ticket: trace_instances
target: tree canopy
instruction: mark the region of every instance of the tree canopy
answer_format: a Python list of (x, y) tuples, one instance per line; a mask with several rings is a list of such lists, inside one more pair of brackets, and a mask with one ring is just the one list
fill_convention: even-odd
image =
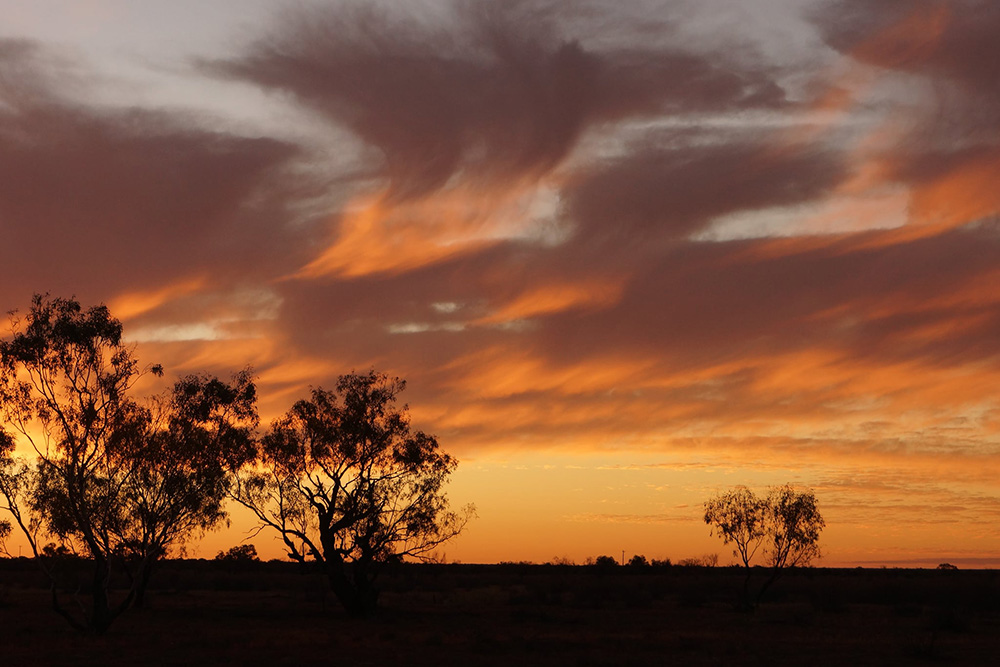
[(757, 602), (786, 568), (807, 565), (820, 555), (819, 535), (825, 524), (819, 511), (815, 494), (811, 491), (797, 491), (790, 484), (770, 488), (766, 496), (760, 497), (744, 486), (740, 486), (706, 501), (704, 520), (722, 537), (724, 544), (733, 544), (734, 556), (738, 557), (746, 570), (742, 605), (750, 607), (749, 584), (753, 564), (758, 554), (771, 572), (756, 596)]
[(310, 399), (297, 402), (287, 414), (275, 421), (261, 441), (256, 464), (242, 471), (233, 498), (256, 514), (262, 528), (276, 529), (294, 561), (313, 560), (324, 564), (332, 589), (348, 612), (364, 616), (374, 610), (378, 594), (373, 582), (383, 564), (405, 558), (428, 559), (440, 545), (459, 534), (474, 510), (470, 506), (458, 513), (451, 511), (443, 487), (458, 463), (440, 449), (435, 437), (410, 428), (407, 406), (397, 407), (397, 396), (405, 387), (405, 381), (372, 371), (340, 376), (335, 390), (313, 389)]
[[(8, 510), (38, 557), (42, 537), (55, 538), (67, 552), (86, 555), (93, 563), (90, 608), (80, 617), (59, 601), (53, 577), (53, 607), (76, 627), (100, 634), (132, 603), (141, 599), (154, 563), (172, 547), (197, 531), (213, 527), (226, 517), (222, 505), (227, 490), (228, 472), (253, 456), (253, 433), (257, 423), (254, 388), (250, 372), (240, 373), (228, 384), (207, 376), (193, 376), (180, 380), (169, 394), (143, 403), (130, 396), (135, 383), (146, 373), (163, 375), (160, 365), (140, 367), (131, 348), (122, 341), (122, 325), (103, 304), (85, 310), (76, 300), (36, 295), (26, 316), (11, 315), (12, 337), (0, 343), (0, 416), (34, 452), (33, 460), (14, 460), (6, 455), (0, 474), (0, 489)], [(123, 567), (133, 584), (121, 599), (111, 600), (110, 581), (114, 566)]]

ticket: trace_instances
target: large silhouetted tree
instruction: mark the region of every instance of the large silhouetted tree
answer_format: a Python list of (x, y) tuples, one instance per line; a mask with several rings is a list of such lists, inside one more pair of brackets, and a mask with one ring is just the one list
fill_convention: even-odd
[(134, 441), (138, 448), (130, 455), (132, 470), (123, 485), (123, 501), (128, 510), (128, 519), (122, 522), (117, 538), (123, 555), (133, 564), (135, 604), (141, 607), (155, 562), (173, 547), (194, 535), (212, 529), (227, 518), (224, 503), (229, 489), (230, 473), (255, 457), (254, 438), (257, 425), (256, 392), (251, 372), (246, 370), (235, 375), (229, 384), (211, 376), (192, 375), (178, 381), (168, 395), (153, 402), (151, 426), (143, 438)]
[(122, 343), (122, 326), (103, 305), (84, 311), (76, 300), (35, 295), (30, 311), (23, 319), (12, 316), (12, 338), (0, 343), (0, 406), (5, 421), (33, 446), (37, 458), (34, 465), (23, 465), (3, 483), (6, 498), (37, 556), (40, 529), (84, 551), (93, 561), (90, 610), (81, 620), (59, 604), (53, 584), (53, 607), (76, 627), (102, 634), (131, 601), (131, 596), (113, 603), (108, 592), (117, 545), (115, 534), (125, 517), (121, 490), (129, 474), (128, 452), (136, 447), (134, 440), (145, 430), (149, 414), (128, 396), (136, 380), (145, 372), (162, 373), (160, 367), (139, 368), (130, 348)]
[[(196, 376), (179, 381), (169, 395), (141, 405), (129, 395), (137, 380), (146, 373), (163, 374), (159, 366), (140, 368), (130, 347), (122, 342), (122, 326), (103, 305), (84, 310), (76, 300), (36, 296), (28, 313), (22, 318), (12, 315), (12, 337), (0, 343), (0, 417), (34, 449), (34, 460), (5, 461), (0, 473), (0, 489), (8, 509), (44, 570), (46, 559), (39, 558), (41, 536), (55, 538), (70, 551), (88, 557), (92, 563), (91, 602), (83, 615), (76, 615), (60, 601), (53, 577), (52, 606), (76, 628), (100, 634), (144, 591), (154, 564), (168, 549), (196, 531), (212, 527), (223, 519), (222, 503), (227, 493), (227, 473), (253, 456), (252, 438), (256, 426), (255, 391), (248, 371), (236, 376), (230, 385), (213, 378)], [(118, 565), (133, 581), (127, 592), (113, 600), (109, 583)]]
[(256, 514), (263, 528), (277, 529), (293, 560), (322, 562), (333, 591), (350, 615), (365, 616), (374, 610), (377, 600), (376, 577), (382, 564), (408, 557), (427, 560), (437, 547), (460, 533), (474, 510), (469, 506), (461, 514), (450, 511), (443, 487), (458, 463), (450, 456), (440, 451), (435, 437), (410, 428), (406, 406), (398, 407), (395, 401), (405, 382), (374, 372), (340, 376), (335, 392), (315, 388), (310, 399), (297, 402), (285, 416), (275, 422), (261, 441), (257, 465), (243, 470), (233, 497)]
[[(746, 487), (740, 486), (706, 501), (704, 519), (722, 538), (725, 544), (733, 544), (735, 556), (740, 558), (746, 573), (740, 606), (751, 610), (760, 600), (765, 592), (787, 568), (807, 565), (820, 554), (818, 540), (825, 523), (818, 509), (816, 497), (812, 491), (796, 491), (790, 484), (771, 488), (765, 497), (759, 497)], [(769, 570), (769, 575), (752, 601), (749, 587), (754, 561), (759, 554)]]

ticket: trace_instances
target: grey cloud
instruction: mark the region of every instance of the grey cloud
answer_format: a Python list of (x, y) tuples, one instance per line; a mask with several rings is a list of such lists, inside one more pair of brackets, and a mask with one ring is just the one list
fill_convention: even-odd
[[(913, 158), (933, 162), (942, 151), (961, 150), (970, 143), (997, 142), (1000, 116), (1000, 42), (995, 38), (1000, 29), (1000, 5), (990, 0), (892, 0), (881, 2), (867, 2), (863, 0), (840, 0), (826, 6), (815, 14), (815, 21), (830, 46), (866, 64), (924, 77), (933, 84), (934, 100), (922, 110), (926, 112), (911, 138)], [(919, 155), (921, 148), (927, 151), (926, 157)]]
[[(348, 126), (381, 154), (385, 174), (397, 197), (420, 195), (444, 186), (457, 173), (486, 178), (536, 176), (560, 164), (573, 150), (585, 130), (603, 123), (673, 112), (697, 112), (785, 106), (784, 94), (766, 71), (755, 69), (750, 61), (743, 70), (715, 62), (710, 57), (656, 47), (647, 51), (634, 46), (590, 47), (571, 33), (571, 23), (562, 15), (572, 3), (511, 3), (512, 10), (506, 4), (481, 2), (458, 14), (455, 26), (427, 26), (410, 17), (341, 9), (303, 17), (259, 43), (242, 59), (204, 64), (208, 71), (288, 93), (338, 123)], [(605, 31), (628, 30), (606, 6), (598, 16)]]
[[(985, 226), (894, 245), (877, 243), (882, 232), (839, 238), (820, 245), (807, 239), (775, 256), (769, 255), (770, 240), (673, 244), (652, 255), (609, 254), (602, 263), (571, 244), (554, 248), (509, 244), (399, 276), (373, 277), (344, 282), (284, 284), (282, 323), (290, 344), (316, 355), (333, 344), (347, 357), (359, 359), (384, 358), (419, 371), (427, 379), (451, 361), (498, 346), (517, 350), (547, 361), (554, 368), (570, 368), (613, 351), (677, 370), (817, 349), (860, 363), (912, 362), (941, 367), (988, 363), (1000, 353), (1000, 316), (989, 303), (961, 298), (963, 292), (1000, 268), (1000, 233)], [(476, 305), (501, 305), (525, 289), (598, 276), (628, 275), (620, 302), (597, 310), (575, 310), (536, 316), (529, 330), (509, 330), (471, 326), (463, 332), (429, 331), (412, 335), (391, 335), (384, 327), (398, 321), (468, 321)], [(472, 310), (436, 314), (430, 305), (443, 300), (471, 304)], [(776, 411), (769, 398), (746, 395), (741, 404), (749, 410)], [(724, 391), (741, 396), (753, 377), (733, 375)], [(975, 325), (954, 328), (948, 323), (972, 319)], [(800, 402), (783, 407), (792, 417)], [(936, 336), (911, 335), (923, 331), (937, 331)]]
[[(1000, 237), (994, 224), (904, 243), (878, 245), (879, 231), (814, 247), (808, 239), (776, 257), (757, 251), (769, 245), (769, 240), (678, 245), (635, 270), (622, 301), (615, 308), (599, 313), (569, 313), (552, 317), (539, 332), (549, 354), (571, 363), (599, 349), (632, 349), (638, 354), (667, 357), (684, 366), (820, 347), (840, 351), (847, 357), (879, 363), (895, 360), (947, 365), (988, 361), (1000, 352), (997, 339), (1000, 317), (989, 304), (961, 299), (962, 292), (1000, 268)], [(910, 338), (909, 333), (938, 324), (938, 336)], [(975, 327), (948, 327), (947, 323), (967, 317), (981, 318)], [(939, 304), (932, 308), (919, 307), (925, 301)], [(866, 238), (874, 243), (867, 247), (858, 242)]]
[(217, 282), (246, 280), (263, 271), (279, 272), (294, 250), (284, 222), (292, 216), (287, 209), (294, 190), (283, 185), (282, 170), (300, 153), (297, 147), (273, 139), (236, 136), (207, 129), (198, 119), (139, 109), (123, 110), (85, 106), (60, 97), (45, 84), (56, 75), (42, 50), (28, 43), (0, 43), (0, 72), (3, 80), (0, 134), (0, 221), (4, 226), (5, 264), (4, 295), (14, 304), (25, 303), (32, 292), (44, 290), (101, 299), (123, 290), (155, 288), (173, 280), (198, 275)]
[(647, 243), (651, 240), (678, 238), (701, 228), (714, 218), (728, 213), (801, 203), (824, 195), (843, 178), (846, 170), (837, 155), (801, 148), (786, 151), (738, 136), (729, 142), (713, 145), (692, 144), (664, 148), (648, 145), (613, 161), (596, 164), (577, 173), (565, 196), (569, 218), (581, 227), (582, 242), (607, 242), (616, 237), (628, 245)]

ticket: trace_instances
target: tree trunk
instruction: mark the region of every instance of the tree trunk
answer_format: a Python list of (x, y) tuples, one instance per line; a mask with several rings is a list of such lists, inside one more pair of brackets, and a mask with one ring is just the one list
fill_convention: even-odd
[(358, 599), (359, 603), (363, 609), (363, 616), (371, 616), (376, 611), (379, 591), (374, 585), (374, 582), (365, 563), (354, 562), (353, 567), (353, 572), (354, 586)]
[(739, 602), (737, 606), (737, 611), (747, 612), (751, 612), (755, 610), (755, 604), (751, 601), (750, 588), (750, 583), (752, 575), (752, 570), (750, 566), (746, 566), (746, 574), (744, 580), (742, 594)]
[(782, 574), (782, 569), (776, 565), (772, 569), (768, 578), (763, 584), (756, 597), (756, 605), (759, 605), (764, 594)]
[(364, 617), (368, 615), (361, 596), (347, 575), (346, 565), (338, 555), (334, 558), (327, 558), (326, 563), (327, 574), (331, 588), (341, 604), (351, 617)]
[(136, 577), (133, 583), (133, 590), (134, 594), (132, 606), (137, 609), (141, 609), (145, 608), (145, 596), (155, 564), (155, 559), (147, 557), (140, 562)]
[(113, 619), (109, 603), (108, 588), (110, 581), (110, 563), (102, 559), (95, 558), (94, 565), (91, 618), (89, 624), (90, 631), (99, 636), (103, 635), (109, 628)]
[(374, 613), (377, 594), (367, 577), (367, 572), (356, 563), (352, 563), (353, 572), (349, 573), (347, 564), (335, 546), (333, 534), (321, 535), (327, 574), (331, 588), (348, 615), (357, 618), (369, 617)]

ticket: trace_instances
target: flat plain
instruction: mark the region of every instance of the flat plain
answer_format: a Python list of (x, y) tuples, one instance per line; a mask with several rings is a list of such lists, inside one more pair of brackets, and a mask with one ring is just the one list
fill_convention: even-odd
[[(532, 565), (399, 565), (381, 579), (381, 610), (373, 619), (351, 619), (343, 613), (318, 572), (287, 562), (228, 564), (211, 561), (167, 561), (155, 575), (146, 608), (125, 613), (104, 637), (81, 636), (50, 609), (50, 594), (34, 562), (0, 559), (0, 663), (7, 665), (135, 665), (139, 664), (382, 665), (794, 665), (993, 664), (1000, 646), (1000, 570), (811, 569), (788, 572), (752, 614), (734, 610), (744, 576), (735, 568)], [(73, 573), (67, 572), (63, 601), (74, 602)]]

